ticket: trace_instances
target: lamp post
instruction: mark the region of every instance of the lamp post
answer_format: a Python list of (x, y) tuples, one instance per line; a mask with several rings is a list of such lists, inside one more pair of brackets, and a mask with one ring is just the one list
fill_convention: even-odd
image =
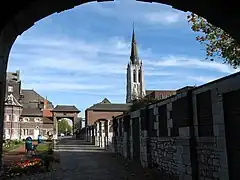
[(11, 122), (10, 123), (11, 127), (10, 134), (10, 141), (12, 139), (13, 127), (12, 128), (13, 124), (13, 119), (14, 121), (13, 116), (13, 104), (12, 100), (10, 100), (11, 104)]
[(21, 141), (22, 137), (22, 128), (21, 124), (23, 119), (20, 115), (19, 119), (19, 123), (20, 129), (19, 127), (20, 130), (20, 134), (19, 132), (20, 135), (19, 137)]

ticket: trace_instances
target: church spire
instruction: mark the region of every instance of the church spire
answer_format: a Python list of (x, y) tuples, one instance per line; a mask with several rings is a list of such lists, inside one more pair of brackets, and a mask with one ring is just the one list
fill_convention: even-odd
[(139, 59), (138, 54), (136, 41), (135, 37), (134, 24), (133, 25), (132, 39), (131, 48), (131, 54), (130, 59), (132, 63), (133, 64), (135, 64), (138, 60), (139, 62)]

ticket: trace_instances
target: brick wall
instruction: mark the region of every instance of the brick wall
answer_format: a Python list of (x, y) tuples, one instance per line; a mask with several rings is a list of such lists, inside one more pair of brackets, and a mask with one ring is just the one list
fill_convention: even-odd
[(85, 118), (85, 120), (87, 124), (88, 125), (90, 125), (95, 124), (93, 123), (99, 119), (105, 119), (109, 120), (112, 119), (113, 116), (117, 116), (123, 114), (123, 112), (114, 112), (100, 111), (86, 110), (85, 115), (86, 120)]

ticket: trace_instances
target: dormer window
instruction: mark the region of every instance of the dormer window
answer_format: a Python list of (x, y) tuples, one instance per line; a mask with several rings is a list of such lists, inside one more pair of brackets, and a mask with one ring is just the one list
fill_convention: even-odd
[(29, 118), (28, 117), (24, 117), (23, 120), (23, 122), (28, 122), (29, 120)]
[(11, 92), (12, 94), (13, 90), (13, 86), (8, 86), (8, 92)]
[(34, 121), (36, 122), (38, 122), (42, 119), (38, 118), (35, 118)]

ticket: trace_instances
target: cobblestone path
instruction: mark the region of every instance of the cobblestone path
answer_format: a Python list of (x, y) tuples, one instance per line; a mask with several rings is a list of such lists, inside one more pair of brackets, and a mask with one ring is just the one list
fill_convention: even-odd
[(125, 159), (122, 157), (117, 156), (112, 153), (104, 151), (104, 150), (80, 140), (67, 139), (63, 139), (57, 146), (57, 152), (60, 156), (60, 164), (56, 164), (53, 171), (51, 172), (29, 176), (28, 177), (14, 178), (18, 180), (21, 179), (28, 180), (41, 180), (39, 179), (48, 180), (104, 180), (150, 180), (155, 179), (148, 174), (141, 166), (135, 164), (127, 163)]

